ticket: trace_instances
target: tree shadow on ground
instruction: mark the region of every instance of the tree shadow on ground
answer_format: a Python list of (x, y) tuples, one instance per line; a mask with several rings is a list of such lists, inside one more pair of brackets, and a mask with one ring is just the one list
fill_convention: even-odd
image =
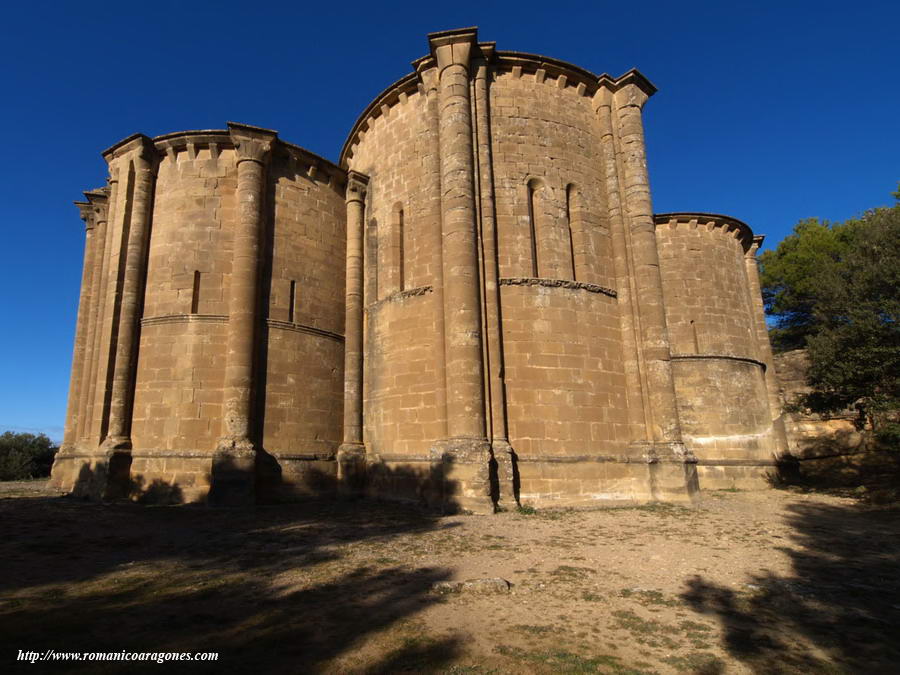
[(711, 583), (698, 576), (691, 579), (682, 598), (697, 611), (718, 618), (724, 630), (724, 646), (727, 652), (759, 673), (844, 672), (874, 673), (896, 672), (900, 657), (900, 641), (897, 628), (900, 623), (900, 538), (900, 507), (876, 509), (855, 505), (833, 505), (818, 503), (796, 503), (788, 508), (787, 521), (794, 529), (792, 547), (782, 549), (793, 561), (793, 574), (784, 576), (767, 573), (754, 577), (741, 591)]
[[(459, 648), (454, 639), (416, 640), (415, 614), (442, 598), (430, 591), (434, 584), (451, 576), (446, 569), (372, 558), (399, 537), (453, 527), (435, 515), (412, 508), (375, 502), (319, 501), (268, 507), (213, 509), (198, 506), (144, 507), (129, 503), (97, 505), (66, 498), (0, 498), (0, 552), (5, 572), (0, 578), (0, 654), (15, 667), (17, 650), (220, 652), (216, 664), (191, 663), (191, 672), (242, 671), (312, 672), (330, 669), (338, 658), (346, 669), (375, 673), (439, 667), (453, 659)], [(82, 664), (83, 672), (132, 672), (136, 664), (110, 662)]]

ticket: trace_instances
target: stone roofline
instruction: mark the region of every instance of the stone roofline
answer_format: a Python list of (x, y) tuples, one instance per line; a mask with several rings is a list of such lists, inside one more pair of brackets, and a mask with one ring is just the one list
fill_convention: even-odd
[(764, 239), (764, 235), (755, 235), (749, 225), (740, 220), (727, 215), (701, 212), (673, 212), (654, 214), (654, 222), (657, 227), (667, 225), (672, 228), (680, 226), (704, 227), (711, 231), (716, 230), (727, 233), (731, 233), (739, 239), (745, 251), (749, 251), (754, 244), (758, 250)]
[(159, 158), (172, 151), (183, 151), (194, 152), (193, 148), (214, 146), (220, 149), (234, 149), (234, 143), (231, 136), (233, 131), (269, 136), (274, 140), (275, 146), (290, 155), (296, 160), (308, 166), (310, 177), (318, 176), (336, 188), (343, 188), (347, 181), (347, 171), (330, 161), (306, 149), (278, 138), (278, 131), (250, 125), (228, 122), (228, 129), (191, 130), (168, 133), (151, 138), (141, 133), (134, 134), (125, 138), (100, 153), (108, 163), (117, 157), (142, 147), (146, 148), (153, 147)]
[(497, 70), (512, 71), (517, 68), (522, 72), (535, 73), (541, 72), (544, 77), (551, 77), (562, 83), (559, 88), (572, 85), (580, 95), (592, 97), (601, 87), (613, 92), (633, 84), (649, 98), (657, 91), (656, 87), (634, 67), (616, 79), (605, 73), (599, 75), (570, 63), (550, 57), (523, 52), (495, 50), (496, 42), (477, 42), (477, 28), (472, 27), (428, 34), (431, 53), (412, 62), (413, 72), (396, 81), (380, 93), (359, 116), (342, 148), (338, 164), (345, 169), (352, 154), (353, 145), (358, 141), (360, 134), (369, 127), (369, 122), (412, 93), (424, 91), (420, 73), (437, 66), (435, 47), (448, 40), (471, 37), (473, 48), (472, 61), (485, 61)]

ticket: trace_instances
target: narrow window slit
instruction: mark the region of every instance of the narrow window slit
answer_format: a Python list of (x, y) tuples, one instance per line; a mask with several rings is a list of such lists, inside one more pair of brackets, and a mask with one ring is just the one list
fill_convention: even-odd
[(296, 293), (296, 281), (291, 279), (290, 284), (289, 298), (288, 315), (288, 322), (294, 323), (295, 317)]
[(566, 220), (568, 232), (569, 244), (569, 251), (572, 274), (572, 280), (577, 281), (576, 263), (575, 258), (574, 229), (572, 218), (572, 194), (575, 186), (569, 184), (566, 189)]
[(200, 285), (201, 273), (195, 269), (193, 277), (193, 282), (191, 306), (191, 314), (197, 314), (198, 312), (200, 295)]
[(535, 187), (532, 180), (527, 184), (528, 196), (528, 214), (530, 233), (531, 257), (532, 277), (538, 277), (538, 267), (536, 231), (535, 214)]
[(401, 207), (399, 211), (397, 224), (398, 228), (398, 240), (399, 284), (399, 290), (406, 290), (405, 279), (405, 232), (404, 211)]

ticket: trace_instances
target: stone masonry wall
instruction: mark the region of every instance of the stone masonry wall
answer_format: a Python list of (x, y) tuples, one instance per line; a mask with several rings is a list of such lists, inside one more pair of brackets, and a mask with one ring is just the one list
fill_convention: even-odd
[(546, 57), (498, 50), (471, 27), (428, 35), (429, 54), (413, 62), (413, 71), (377, 96), (354, 125), (337, 166), (281, 139), (271, 130), (230, 122), (227, 130), (180, 132), (151, 139), (138, 133), (106, 150), (110, 184), (79, 203), (87, 238), (65, 437), (53, 471), (56, 485), (98, 498), (235, 505), (343, 493), (411, 500), (448, 510), (490, 511), (520, 502), (583, 505), (603, 499), (693, 499), (700, 477), (709, 487), (754, 483), (786, 444), (753, 256), (762, 240), (740, 221), (712, 214), (653, 214), (641, 110), (656, 88), (635, 69), (615, 79)]
[(774, 458), (772, 416), (769, 409), (765, 376), (766, 366), (759, 351), (745, 257), (752, 243), (752, 234), (744, 224), (724, 217), (699, 214), (663, 214), (656, 217), (661, 267), (679, 413), (685, 442), (699, 459), (701, 480), (710, 486), (719, 482), (726, 487), (760, 480), (763, 476), (756, 468), (751, 479), (742, 465), (770, 463)]
[(631, 431), (628, 427), (616, 300), (599, 287), (580, 287), (573, 285), (549, 286), (508, 281), (501, 287), (504, 316), (503, 330), (510, 443), (522, 458), (621, 454), (631, 439)]
[[(134, 475), (165, 475), (175, 481), (175, 466), (181, 475), (184, 468), (176, 458), (141, 458), (146, 451), (176, 451), (211, 454), (215, 446), (222, 414), (222, 362), (225, 351), (225, 324), (227, 320), (227, 293), (231, 270), (231, 251), (235, 213), (236, 159), (233, 150), (224, 149), (213, 159), (209, 146), (199, 148), (192, 144), (189, 152), (186, 144), (163, 156), (158, 169), (139, 350), (132, 424)], [(208, 480), (209, 466), (197, 466), (191, 476), (179, 475), (177, 482), (188, 490)]]
[(365, 439), (369, 453), (388, 458), (427, 456), (430, 445), (444, 434), (444, 418), (439, 402), (444, 384), (441, 369), (443, 354), (440, 296), (440, 194), (437, 170), (437, 129), (433, 110), (425, 93), (411, 87), (379, 106), (355, 149), (350, 168), (369, 176), (366, 206), (365, 289), (366, 324), (364, 378)]
[(498, 234), (498, 258), (501, 277), (538, 277), (574, 280), (612, 287), (614, 278), (602, 164), (599, 160), (599, 140), (590, 99), (577, 91), (573, 85), (559, 87), (560, 77), (547, 77), (545, 72), (523, 72), (521, 67), (499, 67), (490, 85), (491, 117)]
[(272, 260), (266, 272), (268, 296), (264, 344), (264, 399), (260, 416), (265, 450), (275, 456), (307, 455), (332, 456), (341, 440), (343, 385), (344, 280), (345, 210), (343, 195), (329, 186), (327, 174), (310, 171), (310, 165), (289, 149), (274, 156), (270, 170), (269, 190), (272, 203)]

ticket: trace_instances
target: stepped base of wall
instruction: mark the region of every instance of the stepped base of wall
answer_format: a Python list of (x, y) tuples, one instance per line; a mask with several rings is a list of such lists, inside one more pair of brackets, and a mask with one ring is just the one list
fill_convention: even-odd
[(771, 478), (776, 473), (776, 462), (772, 460), (699, 460), (697, 466), (698, 479), (702, 489), (707, 490), (748, 490), (763, 489), (772, 487)]
[(675, 460), (662, 460), (649, 462), (640, 458), (616, 457), (595, 457), (591, 458), (556, 458), (540, 459), (518, 458), (518, 491), (520, 504), (538, 507), (585, 507), (619, 503), (638, 503), (650, 501), (689, 503), (695, 499), (697, 493), (695, 468), (692, 463)]
[(56, 457), (52, 469), (50, 482), (53, 487), (67, 491), (73, 496), (95, 500), (107, 500), (125, 498), (129, 493), (129, 478), (131, 459), (127, 452), (98, 448), (87, 450), (77, 447), (60, 450)]
[(427, 456), (363, 455), (359, 447), (341, 448), (336, 457), (258, 452), (247, 466), (230, 463), (223, 468), (213, 451), (142, 450), (132, 453), (62, 449), (54, 465), (50, 484), (75, 496), (96, 500), (126, 499), (147, 504), (204, 504), (232, 506), (300, 501), (305, 499), (360, 496), (411, 503), (444, 513), (483, 513), (513, 509), (520, 505), (540, 508), (596, 506), (606, 504), (657, 501), (691, 504), (702, 490), (769, 488), (777, 469), (775, 460), (703, 459), (648, 453), (623, 456), (518, 457), (511, 449), (483, 442), (455, 444), (440, 441)]

